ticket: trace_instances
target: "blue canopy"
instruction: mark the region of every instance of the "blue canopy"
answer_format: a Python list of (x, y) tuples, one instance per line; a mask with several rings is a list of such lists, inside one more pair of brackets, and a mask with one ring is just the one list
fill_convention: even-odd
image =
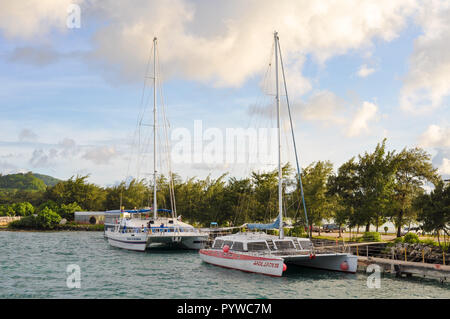
[(248, 229), (256, 229), (260, 230), (273, 229), (278, 229), (280, 224), (280, 221), (279, 216), (273, 223), (267, 224), (247, 224)]
[[(141, 209), (139, 210), (125, 210), (122, 212), (135, 213), (143, 213), (152, 211), (152, 209)], [(106, 213), (120, 213), (123, 211), (119, 210), (113, 210), (109, 211), (106, 211)], [(161, 212), (171, 212), (171, 210), (167, 209), (159, 209), (156, 211)]]

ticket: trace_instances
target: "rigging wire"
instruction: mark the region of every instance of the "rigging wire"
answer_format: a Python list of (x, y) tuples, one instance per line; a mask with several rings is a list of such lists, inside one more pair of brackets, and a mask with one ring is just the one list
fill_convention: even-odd
[(294, 149), (296, 161), (298, 176), (302, 199), (305, 216), (305, 220), (308, 231), (308, 236), (310, 235), (308, 218), (307, 216), (307, 212), (305, 202), (302, 182), (301, 175), (301, 169), (299, 163), (298, 156), (295, 139), (294, 133), (291, 113), (288, 95), (285, 74), (281, 51), (281, 47), (282, 46), (278, 45), (282, 70), (284, 85), (286, 96), (286, 101), (290, 123), (291, 130)]

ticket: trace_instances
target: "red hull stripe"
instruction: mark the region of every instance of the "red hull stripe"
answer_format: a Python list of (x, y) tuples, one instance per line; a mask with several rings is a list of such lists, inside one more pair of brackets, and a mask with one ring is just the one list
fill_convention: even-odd
[(278, 261), (281, 259), (274, 258), (270, 258), (254, 256), (250, 256), (245, 254), (232, 253), (230, 252), (226, 253), (220, 250), (204, 249), (202, 249), (198, 252), (201, 254), (215, 257), (228, 259), (247, 260), (263, 260)]

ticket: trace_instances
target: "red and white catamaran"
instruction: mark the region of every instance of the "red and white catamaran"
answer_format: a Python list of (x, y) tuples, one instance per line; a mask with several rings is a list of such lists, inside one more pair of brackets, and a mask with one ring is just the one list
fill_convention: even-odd
[(281, 153), (280, 108), (278, 72), (278, 54), (280, 54), (281, 65), (283, 72), (283, 76), (286, 99), (297, 165), (297, 169), (306, 222), (308, 224), (306, 209), (303, 193), (300, 168), (297, 153), (287, 92), (278, 34), (274, 32), (274, 38), (276, 89), (277, 122), (278, 134), (278, 219), (272, 224), (248, 224), (247, 228), (261, 230), (279, 228), (279, 236), (269, 235), (262, 232), (252, 233), (246, 232), (216, 238), (211, 248), (198, 251), (203, 261), (214, 265), (273, 276), (281, 276), (287, 268), (286, 264), (292, 264), (321, 269), (355, 273), (357, 269), (357, 256), (347, 253), (317, 251), (309, 238), (285, 237), (283, 231), (283, 217)]

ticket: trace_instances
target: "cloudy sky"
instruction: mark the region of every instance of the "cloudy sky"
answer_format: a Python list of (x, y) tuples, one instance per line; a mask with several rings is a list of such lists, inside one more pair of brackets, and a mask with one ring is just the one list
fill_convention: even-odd
[[(450, 177), (450, 1), (388, 0), (366, 1), (349, 0), (331, 1), (289, 0), (272, 1), (258, 0), (235, 1), (197, 0), (120, 1), (106, 0), (1, 0), (0, 5), (0, 174), (31, 170), (64, 179), (77, 174), (91, 174), (90, 181), (103, 185), (110, 185), (135, 174), (130, 163), (133, 156), (133, 139), (139, 114), (142, 110), (141, 97), (145, 72), (153, 37), (157, 35), (165, 108), (172, 128), (185, 128), (193, 132), (196, 121), (202, 120), (202, 129), (246, 128), (256, 126), (273, 126), (273, 113), (267, 111), (273, 88), (266, 83), (274, 30), (279, 32), (302, 167), (316, 160), (331, 160), (336, 167), (351, 157), (374, 148), (385, 136), (388, 140), (388, 148), (400, 150), (405, 147), (423, 146), (432, 156), (434, 164), (445, 177)], [(214, 175), (229, 172), (233, 175), (245, 174), (245, 170), (271, 168), (274, 166), (198, 163), (175, 163), (173, 169), (183, 177)], [(72, 28), (77, 19), (70, 19), (76, 12), (72, 3), (80, 7), (80, 28)]]

